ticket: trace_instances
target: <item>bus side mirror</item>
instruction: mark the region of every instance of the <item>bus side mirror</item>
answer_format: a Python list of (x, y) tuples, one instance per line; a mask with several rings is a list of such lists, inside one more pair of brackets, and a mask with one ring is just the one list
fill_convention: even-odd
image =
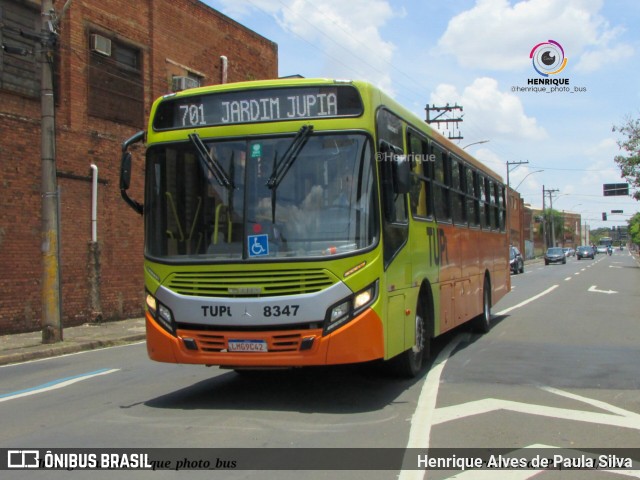
[(144, 137), (144, 131), (140, 131), (122, 143), (122, 152), (120, 174), (120, 189), (123, 200), (134, 210), (142, 216), (144, 209), (143, 205), (129, 197), (127, 190), (130, 188), (131, 174), (132, 156), (128, 149), (131, 144), (141, 141)]
[(405, 194), (409, 193), (411, 184), (411, 165), (406, 155), (394, 155), (392, 165), (393, 173), (393, 189), (395, 194)]
[(120, 190), (128, 190), (130, 186), (131, 172), (131, 167), (132, 157), (130, 152), (123, 152), (121, 161), (120, 178)]

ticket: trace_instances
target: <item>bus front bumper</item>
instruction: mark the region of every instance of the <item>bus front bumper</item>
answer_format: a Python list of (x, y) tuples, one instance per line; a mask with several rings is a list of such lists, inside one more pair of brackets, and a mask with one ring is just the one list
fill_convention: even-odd
[(175, 337), (158, 325), (147, 311), (146, 315), (147, 349), (150, 358), (155, 361), (173, 363), (215, 365), (230, 368), (268, 368), (314, 366), (366, 362), (384, 357), (384, 339), (382, 321), (373, 309), (367, 309), (348, 323), (327, 335), (322, 335), (322, 329), (255, 331), (177, 330)]

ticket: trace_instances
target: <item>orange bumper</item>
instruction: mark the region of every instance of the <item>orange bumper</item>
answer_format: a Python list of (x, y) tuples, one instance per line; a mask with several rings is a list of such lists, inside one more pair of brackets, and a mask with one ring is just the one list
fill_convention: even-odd
[[(373, 310), (369, 309), (327, 336), (322, 336), (322, 330), (284, 330), (251, 332), (243, 331), (178, 330), (176, 336), (171, 335), (158, 325), (147, 311), (146, 317), (147, 347), (149, 357), (154, 361), (174, 363), (216, 365), (228, 367), (288, 367), (311, 366), (354, 363), (364, 362), (384, 357), (384, 342), (382, 321)], [(266, 343), (267, 352), (229, 352), (229, 340), (259, 341)]]

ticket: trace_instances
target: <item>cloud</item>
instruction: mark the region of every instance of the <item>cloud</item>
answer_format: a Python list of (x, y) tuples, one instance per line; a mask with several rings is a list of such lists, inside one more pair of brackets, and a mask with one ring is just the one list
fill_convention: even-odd
[(518, 70), (530, 66), (529, 52), (535, 44), (553, 39), (564, 47), (569, 62), (568, 66), (574, 66), (579, 71), (593, 71), (607, 64), (627, 58), (633, 54), (633, 47), (623, 43), (615, 43), (624, 30), (618, 27), (612, 27), (599, 13), (603, 4), (602, 0), (535, 0), (521, 1), (511, 5), (508, 0), (478, 0), (474, 7), (457, 15), (450, 20), (446, 30), (438, 42), (438, 49), (443, 53), (454, 55), (462, 66), (470, 68), (483, 68), (489, 70)]
[[(238, 16), (247, 15), (253, 7), (272, 16), (284, 30), (289, 32), (302, 41), (318, 50), (317, 61), (323, 64), (321, 70), (330, 78), (358, 78), (367, 80), (393, 94), (391, 78), (389, 73), (395, 46), (392, 42), (384, 40), (380, 32), (387, 22), (395, 17), (404, 15), (403, 11), (398, 12), (392, 8), (386, 0), (324, 0), (320, 3), (307, 0), (284, 0), (280, 1), (258, 0), (222, 0), (227, 14), (234, 13)], [(305, 75), (304, 71), (290, 72)]]
[(485, 77), (475, 79), (472, 84), (464, 88), (461, 95), (454, 86), (446, 84), (439, 85), (431, 96), (430, 102), (442, 106), (444, 98), (450, 104), (456, 103), (464, 106), (464, 121), (475, 130), (481, 129), (481, 137), (487, 139), (508, 137), (513, 140), (541, 140), (548, 137), (547, 131), (537, 124), (536, 119), (526, 115), (520, 99), (516, 96), (499, 90), (498, 82), (494, 78)]
[(580, 60), (575, 69), (579, 72), (589, 73), (600, 69), (609, 64), (617, 63), (619, 61), (633, 56), (634, 52), (633, 48), (627, 45), (621, 45), (623, 44), (610, 48), (598, 48), (587, 51), (581, 56)]

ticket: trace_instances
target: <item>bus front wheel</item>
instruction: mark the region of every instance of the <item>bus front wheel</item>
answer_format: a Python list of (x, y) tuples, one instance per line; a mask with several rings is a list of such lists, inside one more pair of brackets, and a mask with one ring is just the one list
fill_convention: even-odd
[(400, 376), (412, 378), (418, 375), (426, 361), (430, 356), (430, 336), (428, 332), (426, 319), (422, 307), (418, 306), (415, 319), (415, 343), (412, 347), (391, 360), (394, 369)]

